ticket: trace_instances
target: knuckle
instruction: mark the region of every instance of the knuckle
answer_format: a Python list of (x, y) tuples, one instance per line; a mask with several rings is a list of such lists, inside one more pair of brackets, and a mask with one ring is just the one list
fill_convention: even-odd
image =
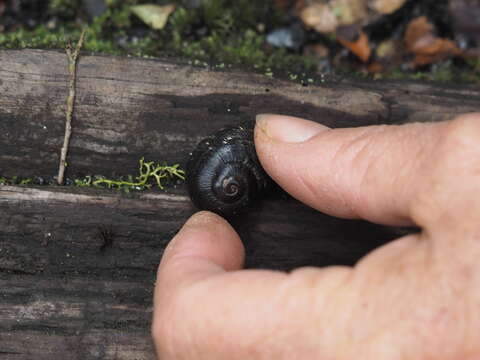
[(289, 290), (289, 298), (294, 307), (298, 307), (299, 300), (296, 295), (300, 293), (308, 294), (309, 296), (304, 297), (305, 302), (301, 308), (308, 308), (309, 306), (313, 309), (321, 307), (329, 296), (333, 296), (341, 288), (350, 281), (352, 273), (352, 269), (344, 266), (331, 266), (321, 269), (313, 267), (303, 267), (296, 269), (290, 273), (287, 282)]
[(456, 162), (459, 160), (474, 160), (479, 161), (477, 157), (471, 157), (471, 155), (480, 155), (480, 113), (477, 114), (469, 114), (460, 116), (449, 122), (446, 125), (442, 130), (440, 148), (441, 146), (441, 156), (443, 156), (447, 162), (453, 160), (458, 165), (464, 164), (464, 161)]
[(412, 213), (414, 218), (420, 219), (424, 223), (429, 219), (438, 219), (440, 214), (457, 219), (463, 214), (459, 209), (468, 209), (472, 211), (480, 211), (476, 200), (470, 195), (480, 190), (480, 113), (460, 116), (439, 126), (435, 142), (427, 156), (427, 161), (423, 170), (425, 175), (423, 184), (417, 192), (417, 198), (413, 205)]
[(465, 186), (469, 187), (474, 180), (480, 176), (480, 114), (469, 114), (457, 118), (447, 123), (441, 129), (438, 146), (435, 150), (437, 153), (433, 155), (434, 159), (433, 163), (434, 167), (432, 173), (434, 182), (443, 186), (438, 189), (447, 188), (454, 189), (458, 192), (463, 192)]

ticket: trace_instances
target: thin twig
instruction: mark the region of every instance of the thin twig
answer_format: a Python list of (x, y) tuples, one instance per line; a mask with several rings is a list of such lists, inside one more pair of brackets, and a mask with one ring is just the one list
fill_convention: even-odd
[(71, 123), (73, 114), (75, 95), (76, 73), (77, 61), (85, 36), (86, 28), (84, 28), (81, 34), (77, 44), (73, 50), (71, 44), (68, 44), (66, 48), (66, 52), (68, 59), (69, 83), (69, 91), (67, 101), (65, 131), (64, 142), (61, 150), (59, 168), (57, 180), (58, 185), (62, 185), (64, 181), (64, 175), (65, 171), (67, 154), (71, 135)]

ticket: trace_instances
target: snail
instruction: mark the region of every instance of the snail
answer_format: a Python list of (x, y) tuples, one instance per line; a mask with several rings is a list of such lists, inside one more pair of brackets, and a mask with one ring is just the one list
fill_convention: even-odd
[(201, 141), (190, 155), (187, 165), (187, 186), (189, 194), (193, 202), (199, 209), (212, 211), (224, 217), (230, 217), (246, 210), (270, 187), (271, 180), (261, 166), (255, 151), (253, 136), (253, 128), (250, 124), (222, 129)]

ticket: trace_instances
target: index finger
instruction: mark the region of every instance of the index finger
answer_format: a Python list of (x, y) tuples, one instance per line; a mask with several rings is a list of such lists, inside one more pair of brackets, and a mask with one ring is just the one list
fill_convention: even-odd
[(331, 129), (315, 122), (292, 117), (276, 115), (259, 115), (255, 131), (255, 142), (259, 159), (270, 176), (289, 193), (301, 201), (321, 211), (335, 216), (347, 218), (361, 218), (372, 221), (392, 225), (411, 225), (410, 205), (429, 166), (431, 155), (434, 151), (437, 136), (442, 124), (420, 123), (395, 126), (389, 125)]

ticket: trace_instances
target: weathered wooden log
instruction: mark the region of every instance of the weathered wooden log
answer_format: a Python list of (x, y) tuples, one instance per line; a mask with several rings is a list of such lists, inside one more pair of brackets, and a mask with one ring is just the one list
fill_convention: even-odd
[[(161, 61), (103, 56), (84, 56), (78, 61), (77, 94), (68, 172), (70, 176), (88, 173), (109, 175), (123, 171), (134, 171), (141, 156), (154, 159), (182, 162), (195, 143), (206, 135), (223, 126), (245, 120), (251, 120), (256, 113), (271, 112), (302, 116), (336, 127), (385, 123), (444, 120), (460, 113), (478, 110), (480, 95), (477, 89), (467, 87), (455, 88), (404, 82), (355, 82), (329, 83), (306, 87), (296, 83), (273, 79), (266, 76), (237, 72), (222, 72)], [(2, 176), (56, 174), (59, 151), (63, 139), (68, 77), (66, 55), (60, 52), (32, 50), (17, 51), (0, 51), (0, 171)]]
[[(153, 354), (149, 336), (151, 301), (155, 272), (164, 247), (186, 219), (195, 211), (182, 186), (162, 192), (124, 193), (93, 188), (0, 186), (0, 359), (152, 359)], [(222, 72), (166, 61), (83, 55), (78, 66), (77, 96), (67, 176), (73, 177), (89, 174), (120, 175), (135, 172), (139, 158), (181, 163), (201, 138), (223, 126), (250, 119), (257, 113), (274, 112), (306, 117), (334, 127), (444, 120), (460, 113), (479, 110), (480, 91), (469, 87), (447, 87), (405, 82), (342, 82), (303, 86), (299, 84), (236, 71)], [(64, 127), (67, 74), (65, 54), (53, 51), (0, 51), (0, 176), (43, 176), (56, 174)], [(285, 270), (304, 265), (352, 264), (370, 250), (409, 231), (362, 222), (337, 219), (317, 213), (284, 194), (273, 192), (255, 210), (232, 221), (247, 246), (247, 266)]]
[[(188, 216), (194, 211), (188, 199), (182, 194), (146, 194), (125, 196), (121, 194), (90, 189), (48, 188), (28, 188), (4, 186), (0, 188), (0, 332), (0, 358), (13, 359), (60, 359), (65, 357), (83, 359), (149, 359), (153, 357), (149, 336), (152, 294), (155, 271), (164, 247)], [(245, 242), (247, 253), (247, 266), (288, 270), (301, 265), (314, 265), (351, 264), (367, 252), (389, 240), (405, 233), (402, 229), (386, 228), (360, 221), (351, 221), (336, 219), (320, 214), (287, 197), (266, 199), (262, 206), (236, 220), (235, 225)]]

